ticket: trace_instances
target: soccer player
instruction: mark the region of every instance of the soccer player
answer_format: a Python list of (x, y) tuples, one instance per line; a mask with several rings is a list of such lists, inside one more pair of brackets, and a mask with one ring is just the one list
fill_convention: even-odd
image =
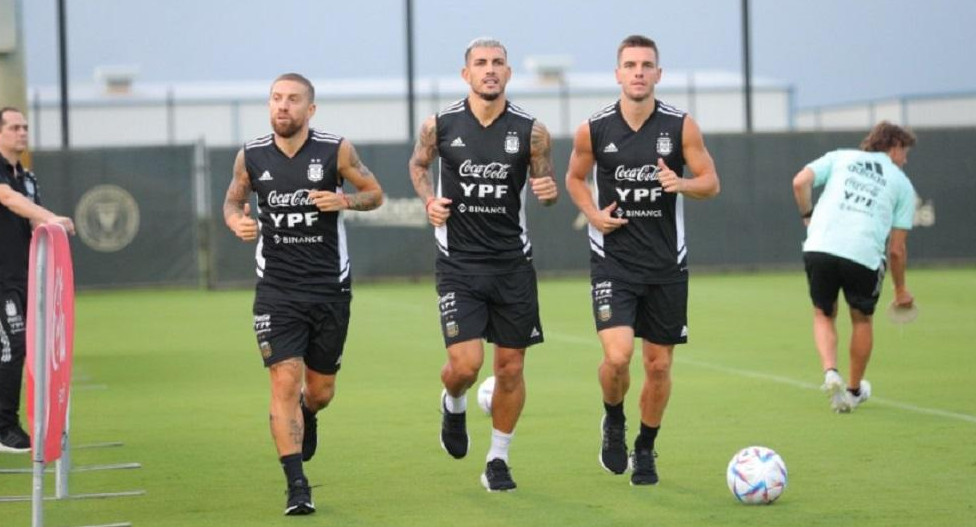
[[(894, 305), (904, 308), (911, 308), (915, 300), (906, 287), (907, 235), (913, 224), (916, 195), (912, 185), (902, 169), (907, 162), (908, 152), (917, 143), (914, 134), (886, 120), (873, 127), (857, 149), (840, 149), (829, 152), (805, 166), (793, 179), (793, 192), (807, 235), (803, 248), (803, 256), (813, 308), (813, 335), (824, 373), (822, 389), (828, 393), (833, 411), (847, 413), (864, 402), (871, 396), (871, 384), (863, 378), (873, 347), (872, 316), (879, 298), (886, 269), (890, 265), (895, 291)], [(850, 340), (850, 375), (846, 384), (837, 369), (837, 300), (841, 289), (849, 307), (852, 329)], [(814, 208), (812, 189), (822, 185), (824, 189)]]
[[(655, 442), (671, 392), (671, 369), (674, 345), (687, 342), (688, 250), (685, 241), (683, 197), (702, 199), (717, 196), (720, 184), (715, 167), (696, 122), (686, 113), (655, 99), (654, 90), (662, 75), (656, 42), (638, 34), (625, 38), (617, 49), (616, 79), (621, 88), (620, 99), (596, 113), (577, 129), (565, 182), (570, 196), (589, 221), (589, 231), (593, 314), (604, 354), (598, 373), (605, 411), (602, 423), (601, 465), (612, 474), (623, 474), (628, 466), (624, 401), (630, 385), (629, 367), (637, 336), (642, 342), (644, 381), (640, 396), (640, 429), (633, 446), (631, 484), (648, 485), (657, 483)], [(592, 193), (586, 178), (595, 166)], [(681, 174), (687, 164), (692, 177)]]
[(61, 224), (69, 233), (74, 234), (74, 225), (70, 218), (57, 215), (42, 206), (36, 177), (22, 166), (19, 158), (28, 148), (28, 124), (22, 112), (12, 107), (2, 107), (0, 111), (0, 308), (2, 312), (0, 316), (0, 452), (25, 453), (30, 450), (30, 438), (20, 425), (19, 416), (20, 398), (24, 363), (26, 352), (26, 318), (29, 253), (33, 227), (42, 224)]
[[(475, 383), (484, 359), (483, 339), (494, 344), (494, 373), (496, 381), (493, 398), (491, 443), (481, 481), (488, 491), (507, 491), (516, 488), (508, 466), (509, 446), (526, 397), (523, 370), (526, 347), (544, 341), (539, 315), (536, 278), (525, 220), (526, 193), (528, 187), (545, 206), (556, 202), (558, 191), (550, 158), (551, 139), (546, 127), (506, 98), (505, 88), (512, 74), (504, 45), (490, 37), (473, 40), (465, 51), (462, 77), (470, 88), (468, 95), (423, 122), (408, 169), (416, 192), (425, 203), (429, 222), (434, 226), (437, 250), (436, 275), (442, 333), (447, 351), (447, 361), (440, 374), (444, 387), (441, 397), (442, 422), (441, 445), (453, 458), (464, 458), (470, 445), (466, 427), (467, 390)], [(439, 172), (435, 190), (428, 169), (439, 156)]]
[[(310, 128), (309, 123), (316, 110), (313, 85), (302, 75), (290, 73), (279, 76), (272, 85), (269, 102), (272, 133), (248, 142), (237, 154), (233, 176), (224, 203), (225, 224), (243, 241), (257, 240), (256, 257), (258, 279), (253, 309), (257, 348), (271, 376), (270, 429), (289, 486), (285, 515), (311, 514), (315, 509), (302, 463), (313, 458), (317, 444), (317, 412), (327, 406), (333, 398), (350, 316), (351, 287), (350, 264), (342, 213), (346, 209), (365, 211), (380, 207), (383, 197), (380, 184), (359, 157), (351, 142), (339, 136)], [(248, 202), (251, 192), (257, 194), (257, 220), (251, 216)], [(346, 180), (358, 191), (348, 195), (342, 188)]]

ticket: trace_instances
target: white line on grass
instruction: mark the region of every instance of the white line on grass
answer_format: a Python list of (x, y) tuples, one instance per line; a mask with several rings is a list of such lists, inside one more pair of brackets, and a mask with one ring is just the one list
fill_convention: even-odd
[[(819, 385), (809, 383), (782, 376), (735, 368), (728, 367), (683, 357), (677, 355), (674, 360), (676, 363), (689, 365), (738, 376), (765, 380), (809, 390), (819, 390)], [(878, 404), (892, 407), (912, 412), (976, 423), (976, 416), (937, 409), (922, 407), (910, 404), (872, 396), (871, 401)], [(547, 333), (545, 338), (568, 343), (586, 345), (599, 346), (599, 342), (596, 336), (587, 338), (576, 335)]]

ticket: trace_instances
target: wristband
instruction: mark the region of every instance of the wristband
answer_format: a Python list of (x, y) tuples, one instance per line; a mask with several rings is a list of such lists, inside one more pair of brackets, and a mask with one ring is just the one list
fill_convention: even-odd
[(801, 218), (804, 219), (808, 219), (812, 217), (813, 212), (812, 208), (811, 210), (801, 215)]

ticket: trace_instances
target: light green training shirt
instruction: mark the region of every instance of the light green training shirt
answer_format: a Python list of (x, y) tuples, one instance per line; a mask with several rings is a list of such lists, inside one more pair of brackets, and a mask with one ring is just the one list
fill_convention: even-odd
[(911, 230), (913, 222), (916, 196), (913, 186), (903, 171), (883, 152), (868, 152), (850, 149), (840, 149), (828, 153), (807, 165), (815, 174), (814, 187), (825, 187), (814, 209), (803, 247), (803, 252), (824, 252), (854, 261), (874, 270), (878, 269), (885, 257), (887, 239), (892, 228)]

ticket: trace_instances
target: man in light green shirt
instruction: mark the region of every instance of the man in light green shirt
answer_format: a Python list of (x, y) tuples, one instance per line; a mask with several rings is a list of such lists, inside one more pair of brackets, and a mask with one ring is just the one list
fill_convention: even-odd
[[(917, 139), (911, 132), (884, 120), (875, 126), (861, 144), (859, 150), (843, 149), (830, 152), (805, 166), (793, 179), (794, 196), (807, 230), (803, 253), (810, 294), (814, 307), (814, 339), (825, 375), (823, 388), (830, 396), (832, 410), (847, 413), (868, 399), (871, 392), (870, 383), (863, 378), (873, 347), (872, 317), (879, 297), (886, 269), (890, 267), (895, 289), (895, 305), (910, 308), (915, 300), (904, 284), (907, 258), (906, 237), (912, 225), (916, 195), (911, 183), (902, 169)], [(852, 325), (850, 348), (850, 375), (846, 386), (837, 369), (837, 298), (842, 289), (849, 308)], [(814, 209), (813, 187), (825, 187)]]

